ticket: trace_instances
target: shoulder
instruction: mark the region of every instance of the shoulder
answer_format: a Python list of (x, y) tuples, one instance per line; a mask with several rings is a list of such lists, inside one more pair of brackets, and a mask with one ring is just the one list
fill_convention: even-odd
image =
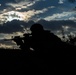
[(46, 36), (50, 38), (51, 39), (57, 40), (58, 42), (58, 40), (61, 41), (61, 40), (58, 36), (53, 33), (49, 31), (45, 31)]

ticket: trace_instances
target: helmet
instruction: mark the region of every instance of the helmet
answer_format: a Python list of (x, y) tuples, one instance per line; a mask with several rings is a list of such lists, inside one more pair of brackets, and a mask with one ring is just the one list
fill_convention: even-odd
[(35, 23), (37, 24), (33, 24), (30, 29), (31, 31), (35, 31), (36, 32), (37, 31), (38, 32), (43, 30), (43, 26), (40, 24), (39, 24)]

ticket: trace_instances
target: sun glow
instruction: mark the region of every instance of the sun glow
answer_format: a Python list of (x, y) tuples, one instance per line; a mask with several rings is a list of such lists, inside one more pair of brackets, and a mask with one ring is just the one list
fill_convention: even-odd
[(24, 15), (22, 13), (15, 11), (10, 11), (9, 13), (8, 11), (7, 21), (11, 21), (15, 19), (18, 20), (24, 20)]
[(10, 12), (6, 11), (6, 9), (5, 9), (3, 14), (0, 15), (1, 20), (0, 18), (0, 24), (6, 23), (6, 22), (14, 20), (26, 21), (27, 22), (32, 19), (32, 18), (34, 15), (39, 13), (40, 12), (35, 12), (35, 10), (31, 10), (23, 12), (15, 11), (8, 11)]

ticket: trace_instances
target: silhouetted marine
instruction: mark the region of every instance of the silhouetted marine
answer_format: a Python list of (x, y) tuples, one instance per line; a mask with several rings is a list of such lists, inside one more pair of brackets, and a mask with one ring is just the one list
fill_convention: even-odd
[(44, 30), (42, 25), (40, 24), (35, 24), (33, 25), (32, 25), (30, 29), (32, 33), (31, 34), (32, 36), (30, 42), (30, 47), (34, 49), (37, 53), (41, 53), (42, 56), (42, 53), (48, 53), (48, 51), (52, 53), (53, 51), (55, 53), (57, 51), (53, 49), (57, 48), (55, 47), (60, 48), (61, 43), (62, 43), (60, 38), (59, 38), (55, 35), (49, 31), (48, 30)]
[(55, 35), (49, 31), (48, 30), (44, 30), (42, 25), (40, 24), (36, 24), (32, 25), (30, 29), (32, 33), (30, 34), (32, 35), (30, 43), (31, 45), (30, 44), (31, 48), (32, 48), (37, 51), (39, 51), (42, 50), (40, 51), (44, 50), (49, 49), (56, 46), (56, 47), (59, 46), (60, 42), (61, 44), (61, 39), (59, 38)]
[[(67, 72), (67, 68), (64, 67), (66, 67), (69, 60), (69, 63), (71, 63), (75, 64), (73, 63), (75, 62), (76, 63), (75, 59), (76, 60), (75, 56), (72, 55), (76, 55), (76, 53), (72, 50), (74, 50), (74, 47), (76, 51), (76, 47), (73, 46), (66, 43), (62, 42), (60, 38), (59, 38), (55, 35), (49, 31), (48, 30), (44, 30), (42, 25), (40, 24), (36, 24), (38, 23), (34, 24), (33, 24), (30, 29), (31, 30), (31, 34), (23, 34), (24, 36), (22, 39), (20, 36), (16, 36), (11, 40), (14, 40), (15, 41), (17, 45), (19, 45), (22, 50), (24, 50), (19, 54), (21, 54), (18, 59), (20, 62), (21, 63), (22, 61), (21, 67), (22, 69), (22, 65), (26, 68), (28, 68), (28, 72), (33, 72), (35, 73), (31, 75), (51, 75), (53, 72), (57, 74), (57, 71), (59, 75), (60, 71), (62, 71), (62, 73), (66, 73), (64, 72), (65, 70), (66, 69)], [(74, 62), (72, 62), (71, 61), (71, 59), (75, 61)], [(68, 68), (71, 71), (70, 69), (74, 69), (69, 67), (71, 66), (68, 67), (70, 68)], [(25, 62), (26, 64), (28, 66), (25, 66)], [(24, 68), (24, 72), (26, 71)], [(5, 53), (4, 55), (6, 55)], [(23, 72), (22, 70), (21, 72)], [(66, 52), (63, 52), (64, 51)], [(17, 58), (16, 59), (17, 61)], [(65, 60), (67, 61), (64, 61)]]
[[(22, 50), (25, 49), (30, 48), (28, 49), (33, 48), (34, 50), (37, 49), (35, 50), (40, 49), (45, 48), (43, 49), (48, 48), (55, 46), (58, 46), (59, 44), (59, 42), (61, 42), (60, 38), (59, 38), (55, 35), (53, 33), (49, 33), (51, 32), (47, 30), (44, 30), (42, 25), (38, 24), (33, 24), (35, 25), (32, 25), (30, 29), (32, 33), (30, 34), (24, 34), (24, 36), (25, 37), (21, 38), (18, 36), (14, 37), (13, 41), (14, 40), (17, 44), (18, 45), (20, 45), (20, 47)], [(26, 47), (26, 45), (27, 45), (27, 46)]]
[[(60, 59), (58, 58), (59, 54), (59, 50), (56, 50), (60, 48), (61, 43), (61, 39), (59, 38), (55, 35), (49, 31), (48, 30), (44, 30), (42, 25), (40, 24), (36, 24), (38, 23), (34, 24), (33, 24), (30, 29), (31, 31), (31, 35), (29, 39), (25, 45), (27, 45), (27, 47), (33, 50), (34, 50), (32, 57), (32, 61), (33, 61), (35, 65), (37, 63), (41, 65), (39, 66), (42, 66), (41, 63), (45, 64), (44, 63), (48, 64), (46, 65), (44, 66), (48, 66), (47, 65), (50, 66), (50, 64), (52, 64), (51, 67), (51, 71), (53, 68), (52, 66), (53, 66), (57, 63), (56, 60)], [(26, 40), (25, 38), (24, 40)]]
[(62, 40), (55, 35), (49, 31), (48, 30), (44, 30), (42, 25), (37, 23), (35, 24), (33, 24), (30, 29), (31, 30), (31, 34), (24, 34), (24, 37), (23, 38), (17, 37), (13, 40), (18, 44), (16, 45), (19, 45), (22, 50), (28, 52), (26, 53), (29, 57), (30, 55), (30, 59), (32, 63), (32, 64), (31, 68), (32, 66), (36, 72), (38, 68), (39, 70), (43, 69), (43, 70), (44, 75), (47, 69), (48, 71), (46, 72), (50, 71), (48, 72), (54, 71), (55, 67), (56, 68), (58, 69), (59, 65), (63, 63), (60, 63), (64, 61), (62, 61), (64, 56), (63, 55), (63, 51), (69, 48), (69, 46), (72, 50), (72, 46), (70, 47), (71, 46), (61, 41)]

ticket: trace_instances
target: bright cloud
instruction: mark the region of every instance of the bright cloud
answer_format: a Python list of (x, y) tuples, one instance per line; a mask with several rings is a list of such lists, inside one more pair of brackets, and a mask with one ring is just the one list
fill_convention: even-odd
[(16, 9), (14, 10), (18, 10), (25, 9), (33, 5), (38, 1), (40, 0), (32, 0), (34, 1), (28, 0), (29, 1), (25, 0), (27, 1), (23, 0), (19, 2), (17, 0), (17, 3), (6, 3), (7, 6), (11, 6), (12, 7)]
[(62, 29), (65, 31), (69, 31), (67, 30), (71, 27), (67, 26), (62, 26)]
[(58, 13), (54, 14), (51, 16), (45, 17), (44, 19), (49, 21), (50, 20), (59, 20), (57, 19), (61, 20), (65, 19), (66, 20), (70, 18), (75, 15), (76, 15), (76, 12), (64, 12), (62, 13)]
[(71, 20), (76, 21), (76, 17), (70, 17), (69, 20)]
[(63, 4), (64, 2), (64, 0), (59, 0), (59, 4)]
[(3, 44), (1, 42), (0, 47), (0, 48), (7, 49), (12, 49), (15, 48), (11, 45), (9, 45)]
[(34, 10), (29, 10), (24, 12), (12, 11), (7, 11), (7, 9), (4, 9), (3, 12), (5, 13), (0, 14), (0, 18), (1, 24), (8, 21), (12, 21), (14, 19), (20, 20), (29, 21), (33, 16), (44, 13), (50, 9), (50, 8), (54, 8), (54, 6), (50, 6), (52, 7), (45, 8), (41, 10), (36, 10), (32, 9)]

